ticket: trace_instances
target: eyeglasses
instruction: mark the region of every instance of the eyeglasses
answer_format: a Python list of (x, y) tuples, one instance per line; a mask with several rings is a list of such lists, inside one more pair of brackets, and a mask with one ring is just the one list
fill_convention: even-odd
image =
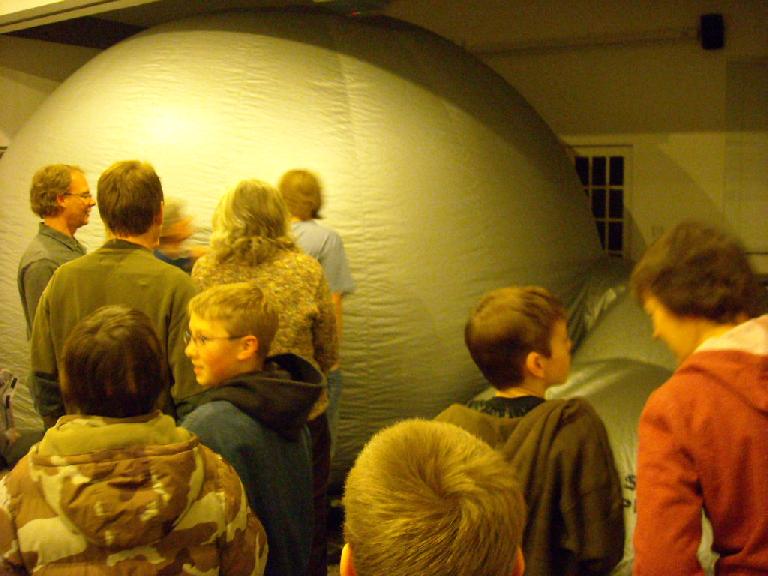
[(89, 200), (93, 198), (92, 194), (89, 192), (85, 192), (77, 194), (67, 192), (62, 195), (65, 196), (74, 196), (78, 197), (83, 200)]
[(220, 340), (234, 340), (245, 337), (243, 335), (237, 336), (215, 337), (210, 337), (202, 335), (198, 336), (192, 335), (190, 331), (186, 330), (184, 336), (184, 340), (185, 344), (189, 344), (190, 341), (194, 342), (195, 346), (204, 347), (209, 341)]

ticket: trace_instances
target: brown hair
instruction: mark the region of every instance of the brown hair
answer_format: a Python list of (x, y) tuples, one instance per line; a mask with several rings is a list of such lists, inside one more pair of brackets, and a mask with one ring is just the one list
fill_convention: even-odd
[(486, 294), (471, 313), (465, 328), (465, 342), (472, 358), (483, 374), (494, 387), (501, 390), (519, 384), (524, 378), (523, 369), (527, 355), (534, 350), (548, 357), (551, 353), (551, 340), (555, 323), (566, 318), (566, 312), (561, 302), (550, 292), (544, 288), (535, 286), (512, 286), (494, 290)]
[(344, 493), (345, 521), (344, 527), (345, 539), (352, 551), (353, 562), (357, 576), (411, 576), (437, 576), (447, 574), (459, 576), (509, 576), (515, 567), (525, 522), (525, 503), (508, 463), (488, 445), (467, 432), (451, 424), (424, 420), (406, 420), (378, 432), (362, 450), (347, 478)]
[(132, 235), (139, 235), (148, 231), (159, 213), (164, 199), (161, 182), (153, 167), (149, 163), (132, 160), (117, 162), (105, 170), (99, 178), (97, 186), (97, 201), (100, 215), (102, 220), (110, 231), (117, 234)]
[(167, 383), (164, 367), (164, 353), (149, 318), (142, 312), (123, 305), (113, 305), (100, 308), (80, 321), (71, 331), (64, 344), (61, 376), (63, 400), (68, 412), (119, 418), (133, 417), (153, 412)]
[(33, 176), (30, 191), (30, 205), (33, 212), (42, 218), (57, 215), (61, 209), (57, 202), (58, 196), (69, 193), (73, 172), (83, 173), (82, 169), (77, 166), (64, 164), (54, 164), (39, 169)]
[(660, 301), (666, 308), (677, 316), (705, 318), (714, 322), (723, 324), (737, 321), (741, 315), (752, 317), (760, 314), (760, 288), (743, 247), (736, 239), (716, 227), (698, 222), (688, 221), (679, 224), (665, 232), (655, 243), (650, 246), (633, 270), (630, 281), (632, 291), (641, 302), (651, 295)]
[(278, 187), (283, 196), (291, 214), (301, 220), (307, 220), (320, 217), (319, 212), (322, 206), (322, 186), (317, 176), (308, 170), (295, 169), (285, 172), (280, 181)]
[(278, 316), (255, 281), (218, 285), (207, 289), (193, 297), (188, 304), (189, 312), (205, 320), (220, 322), (229, 335), (243, 336), (252, 335), (256, 337), (259, 343), (259, 355), (262, 360), (267, 356), (278, 327)]

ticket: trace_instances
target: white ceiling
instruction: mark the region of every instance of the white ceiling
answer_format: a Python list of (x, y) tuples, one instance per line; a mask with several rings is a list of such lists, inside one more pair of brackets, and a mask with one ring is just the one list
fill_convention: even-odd
[(12, 32), (89, 16), (136, 26), (147, 27), (189, 16), (218, 12), (226, 10), (278, 8), (294, 7), (299, 8), (321, 7), (343, 13), (359, 12), (368, 14), (379, 10), (388, 4), (388, 0), (209, 0), (201, 1), (179, 0), (64, 0), (57, 1), (46, 0), (0, 0), (0, 33)]

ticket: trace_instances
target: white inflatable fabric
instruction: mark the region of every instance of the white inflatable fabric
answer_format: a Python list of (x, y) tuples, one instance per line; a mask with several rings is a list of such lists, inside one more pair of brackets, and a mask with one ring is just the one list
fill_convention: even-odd
[[(28, 353), (15, 273), (18, 259), (37, 228), (28, 206), (30, 176), (42, 165), (59, 162), (82, 165), (94, 192), (98, 175), (116, 160), (139, 158), (154, 163), (168, 196), (183, 197), (198, 222), (207, 223), (223, 190), (243, 177), (257, 177), (274, 183), (286, 169), (304, 167), (317, 171), (325, 183), (327, 221), (342, 234), (358, 290), (345, 301), (345, 336), (342, 354), (345, 386), (334, 475), (337, 483), (371, 433), (399, 418), (433, 416), (452, 402), (469, 400), (484, 384), (463, 346), (463, 327), (468, 311), (485, 291), (510, 283), (539, 283), (564, 294), (584, 280), (584, 272), (602, 257), (590, 215), (573, 170), (556, 137), (518, 93), (478, 60), (449, 42), (423, 30), (390, 20), (365, 22), (332, 15), (268, 12), (230, 14), (186, 20), (152, 29), (116, 45), (93, 59), (64, 82), (20, 131), (0, 163), (2, 267), (6, 272), (0, 281), (0, 365), (24, 375)], [(103, 231), (95, 209), (90, 224), (77, 235), (92, 251), (103, 242)]]
[(566, 385), (553, 389), (551, 398), (581, 396), (587, 398), (603, 420), (608, 432), (623, 490), (626, 538), (624, 560), (614, 569), (614, 574), (631, 574), (633, 553), (632, 538), (636, 521), (636, 500), (635, 495), (636, 481), (637, 425), (641, 411), (650, 393), (668, 379), (672, 372), (662, 367), (627, 358), (612, 358), (584, 363), (574, 363), (571, 376)]

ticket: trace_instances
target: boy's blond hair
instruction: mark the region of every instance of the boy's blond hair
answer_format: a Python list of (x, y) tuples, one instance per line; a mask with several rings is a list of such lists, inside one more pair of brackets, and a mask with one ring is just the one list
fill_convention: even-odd
[(465, 328), (465, 343), (476, 365), (495, 388), (501, 390), (523, 383), (526, 358), (530, 352), (537, 352), (547, 357), (551, 355), (551, 341), (555, 323), (566, 318), (566, 311), (559, 299), (545, 288), (536, 286), (510, 286), (491, 291), (484, 296), (472, 312)]
[(482, 441), (452, 424), (422, 420), (407, 420), (378, 432), (362, 450), (347, 478), (344, 495), (345, 517), (345, 539), (352, 552), (352, 560), (357, 576), (412, 576), (435, 576), (449, 574), (456, 576), (510, 576), (515, 568), (525, 520), (525, 504), (509, 466), (499, 454)]
[(208, 321), (220, 322), (230, 336), (238, 337), (252, 335), (256, 337), (259, 343), (259, 355), (262, 361), (267, 356), (278, 327), (278, 316), (269, 303), (257, 283), (252, 281), (218, 285), (207, 289), (193, 297), (188, 304), (189, 313)]

